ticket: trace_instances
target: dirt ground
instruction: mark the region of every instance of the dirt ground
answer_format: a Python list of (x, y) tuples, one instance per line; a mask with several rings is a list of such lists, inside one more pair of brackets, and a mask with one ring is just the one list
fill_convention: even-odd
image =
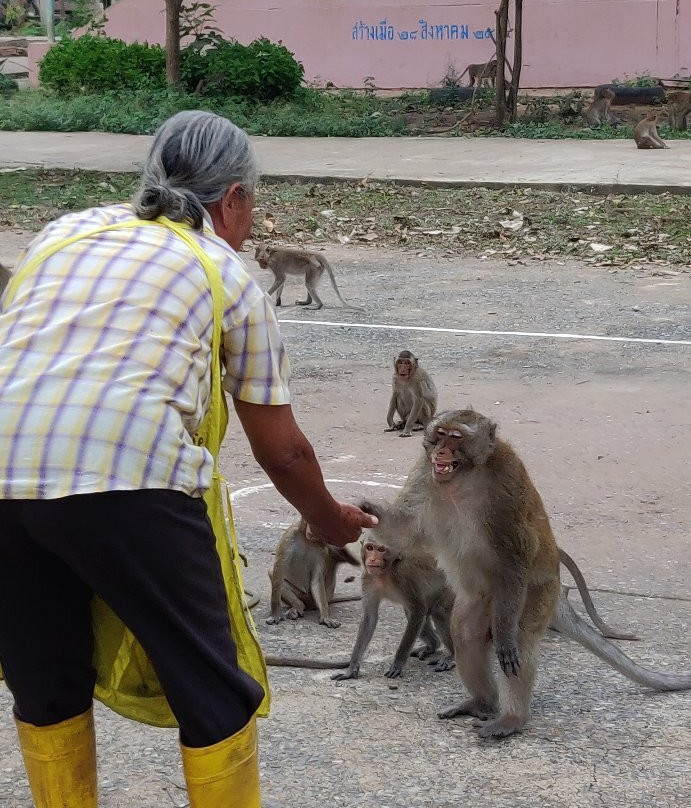
[[(642, 641), (619, 645), (641, 664), (691, 672), (689, 630), (691, 626), (689, 457), (691, 345), (395, 330), (401, 326), (613, 336), (637, 339), (691, 340), (691, 286), (688, 273), (654, 276), (653, 271), (613, 270), (560, 262), (511, 266), (505, 262), (424, 258), (345, 246), (329, 251), (344, 297), (366, 308), (364, 314), (336, 308), (333, 292), (325, 288), (327, 307), (320, 312), (281, 309), (284, 333), (293, 368), (294, 409), (315, 447), (332, 492), (345, 501), (393, 495), (420, 450), (420, 440), (384, 433), (392, 356), (404, 347), (413, 350), (438, 383), (441, 408), (471, 405), (499, 421), (501, 434), (517, 447), (543, 496), (561, 545), (576, 557), (595, 593), (596, 605), (611, 622), (637, 632)], [(335, 684), (327, 673), (272, 669), (273, 713), (260, 727), (265, 808), (448, 808), (467, 802), (481, 808), (681, 807), (691, 804), (691, 693), (654, 694), (626, 680), (579, 647), (555, 635), (546, 639), (532, 722), (525, 734), (499, 743), (481, 742), (465, 720), (438, 722), (436, 710), (456, 700), (462, 689), (455, 673), (436, 673), (416, 659), (394, 685), (382, 676), (405, 624), (400, 607), (387, 605), (358, 681)], [(343, 625), (336, 630), (320, 626), (312, 613), (303, 622), (266, 626), (268, 577), (275, 542), (294, 514), (263, 477), (233, 419), (221, 462), (232, 487), (239, 537), (250, 562), (245, 583), (263, 597), (254, 612), (266, 651), (347, 657), (358, 627), (358, 603), (333, 607)], [(134, 725), (98, 707), (97, 718), (102, 804), (105, 808), (186, 806), (175, 733)], [(9, 693), (0, 688), (0, 807), (29, 808), (30, 802), (11, 723)], [(312, 321), (387, 325), (381, 329), (316, 325)], [(249, 267), (267, 287), (270, 278), (247, 255)], [(296, 281), (284, 292), (284, 302), (303, 294)], [(344, 583), (340, 574), (339, 592), (358, 592), (359, 582)]]

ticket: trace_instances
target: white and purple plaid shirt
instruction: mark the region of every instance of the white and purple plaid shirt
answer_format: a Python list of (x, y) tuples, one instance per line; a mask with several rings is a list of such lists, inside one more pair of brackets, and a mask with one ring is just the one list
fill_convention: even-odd
[[(213, 463), (208, 451), (191, 440), (208, 407), (213, 310), (210, 290), (203, 267), (179, 238), (163, 227), (143, 227), (105, 232), (60, 249), (20, 282), (13, 300), (0, 306), (0, 499), (51, 498), (102, 491), (165, 488), (199, 496), (210, 486)], [(288, 378), (289, 368), (273, 307), (234, 251), (206, 224), (204, 232), (190, 231), (222, 273), (226, 298), (223, 325), (224, 387), (232, 396), (251, 403), (277, 405), (289, 403)], [(48, 225), (31, 244), (15, 271), (27, 260), (58, 241), (101, 226), (131, 219), (134, 213), (124, 204), (71, 213)]]

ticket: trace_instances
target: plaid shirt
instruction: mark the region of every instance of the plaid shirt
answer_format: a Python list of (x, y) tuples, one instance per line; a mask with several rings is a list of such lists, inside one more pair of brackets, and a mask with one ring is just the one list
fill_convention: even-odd
[[(20, 282), (13, 300), (0, 307), (0, 498), (51, 498), (104, 491), (159, 488), (180, 490), (197, 497), (210, 486), (213, 464), (208, 449), (194, 445), (192, 438), (209, 405), (213, 307), (205, 272), (186, 244), (163, 227), (143, 227), (102, 233), (60, 249)], [(289, 403), (288, 363), (272, 305), (231, 248), (206, 223), (204, 232), (190, 231), (222, 272), (225, 294), (223, 326), (224, 388), (234, 397), (250, 403), (277, 405)], [(17, 267), (52, 244), (87, 230), (133, 218), (132, 210), (123, 204), (65, 215), (45, 228), (30, 246)]]

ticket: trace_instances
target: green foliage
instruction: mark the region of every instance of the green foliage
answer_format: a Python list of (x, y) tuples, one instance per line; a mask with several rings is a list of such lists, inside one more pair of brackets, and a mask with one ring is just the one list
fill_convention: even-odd
[(205, 2), (193, 2), (182, 4), (180, 12), (180, 34), (181, 40), (191, 36), (193, 43), (200, 50), (205, 46), (218, 44), (223, 41), (222, 31), (215, 24), (215, 11), (217, 7)]
[(165, 83), (165, 51), (160, 47), (137, 43), (127, 44), (120, 40), (98, 36), (86, 35), (75, 39), (63, 40), (48, 51), (40, 63), (39, 77), (43, 86), (59, 93), (72, 94), (86, 91), (97, 93), (118, 90), (135, 90), (144, 86), (163, 87)]
[(654, 78), (647, 73), (637, 76), (631, 77), (621, 80), (614, 78), (611, 83), (616, 85), (620, 85), (630, 87), (648, 87), (659, 86), (659, 82), (658, 79)]
[(266, 101), (294, 96), (301, 84), (304, 74), (304, 67), (284, 45), (260, 38), (246, 46), (234, 41), (221, 41), (202, 51), (194, 43), (182, 51), (181, 75), (185, 86), (189, 91), (197, 91), (206, 96), (223, 99), (231, 96)]
[(18, 89), (18, 84), (15, 79), (8, 75), (0, 73), (0, 96), (8, 96), (17, 91)]

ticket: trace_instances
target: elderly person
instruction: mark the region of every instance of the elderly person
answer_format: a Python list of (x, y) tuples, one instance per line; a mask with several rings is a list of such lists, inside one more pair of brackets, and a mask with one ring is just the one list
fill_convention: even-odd
[[(205, 112), (180, 112), (157, 131), (133, 205), (114, 205), (66, 215), (46, 227), (31, 244), (3, 295), (0, 318), (0, 665), (14, 698), (14, 714), (35, 805), (41, 808), (91, 808), (97, 804), (95, 749), (91, 711), (94, 693), (120, 712), (151, 723), (179, 725), (184, 770), (192, 807), (260, 808), (255, 718), (265, 690), (256, 680), (265, 670), (242, 617), (242, 604), (234, 603), (233, 570), (221, 504), (216, 458), (226, 419), (221, 384), (230, 395), (255, 457), (279, 491), (305, 517), (315, 538), (338, 545), (351, 542), (376, 521), (356, 507), (337, 503), (328, 492), (311, 446), (296, 424), (289, 402), (287, 361), (272, 306), (236, 254), (250, 231), (258, 168), (248, 136), (224, 118)], [(139, 705), (162, 688), (153, 711)], [(114, 641), (114, 625), (126, 626)]]

